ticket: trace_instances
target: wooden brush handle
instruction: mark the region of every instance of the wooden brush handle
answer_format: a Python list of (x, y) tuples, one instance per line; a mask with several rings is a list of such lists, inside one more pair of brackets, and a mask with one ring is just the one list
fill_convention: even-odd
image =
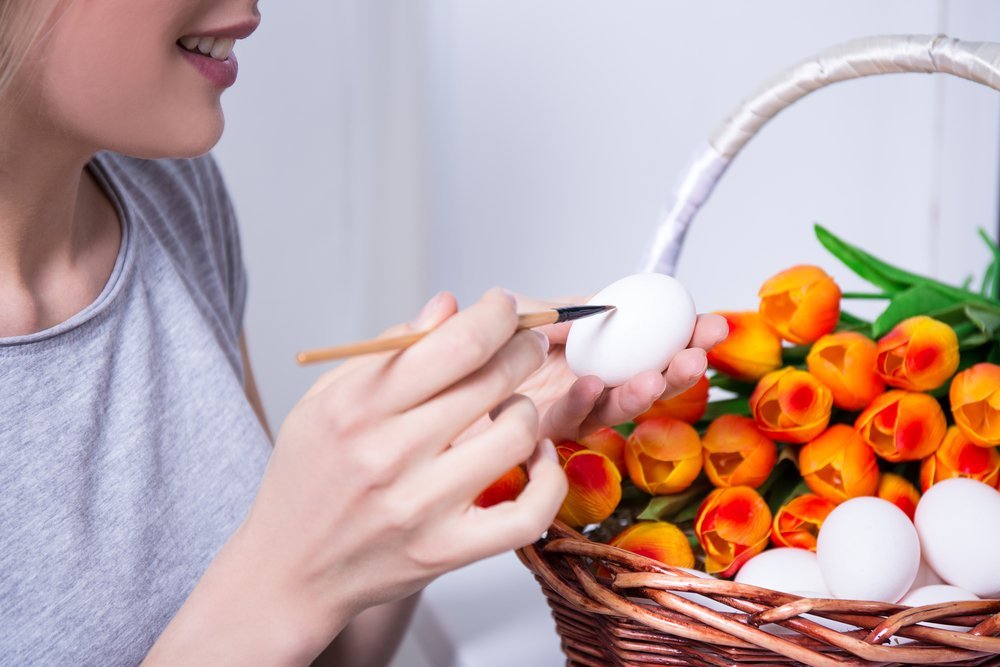
[[(404, 349), (417, 342), (431, 331), (424, 331), (395, 337), (376, 339), (339, 346), (310, 350), (298, 353), (296, 358), (298, 363), (302, 365), (366, 354)], [(558, 322), (560, 314), (555, 309), (541, 312), (527, 313), (519, 315), (518, 330), (528, 329)]]

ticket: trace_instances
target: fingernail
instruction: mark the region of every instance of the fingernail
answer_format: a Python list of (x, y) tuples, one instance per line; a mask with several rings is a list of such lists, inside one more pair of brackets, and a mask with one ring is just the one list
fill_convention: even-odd
[(699, 366), (699, 370), (695, 373), (690, 376), (691, 381), (696, 381), (707, 371), (708, 365), (707, 357), (702, 356)]
[(425, 304), (415, 319), (410, 323), (413, 327), (419, 330), (428, 324), (444, 292), (438, 292)]
[(509, 298), (512, 304), (516, 307), (517, 303), (517, 299), (514, 293), (504, 288), (501, 288), (502, 293)]
[(538, 331), (532, 330), (532, 333), (539, 339), (543, 352), (543, 356), (547, 357), (548, 352), (549, 348), (549, 341), (548, 337), (544, 334)]

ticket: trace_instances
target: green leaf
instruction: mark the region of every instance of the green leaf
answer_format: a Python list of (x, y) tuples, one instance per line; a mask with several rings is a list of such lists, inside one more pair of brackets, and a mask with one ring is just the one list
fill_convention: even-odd
[(990, 309), (979, 305), (969, 304), (965, 306), (964, 311), (969, 320), (984, 334), (989, 338), (996, 338), (1000, 332), (1000, 309)]
[(1000, 342), (991, 349), (986, 360), (990, 363), (996, 364), (1000, 365)]
[(773, 516), (779, 509), (792, 499), (810, 491), (804, 480), (798, 475), (798, 471), (794, 470), (792, 474), (788, 474), (779, 479), (772, 487), (767, 502)]
[(956, 300), (926, 285), (916, 285), (897, 294), (890, 304), (875, 321), (872, 328), (873, 337), (880, 338), (902, 321), (914, 316), (947, 309), (956, 305)]
[(862, 278), (885, 291), (893, 294), (914, 284), (913, 276), (888, 264), (877, 259), (868, 253), (844, 241), (817, 223), (814, 227), (817, 238), (826, 249), (849, 268)]
[(745, 396), (719, 401), (713, 401), (708, 403), (706, 410), (701, 422), (710, 422), (722, 415), (729, 414), (736, 414), (746, 416), (750, 415), (749, 401)]
[(624, 437), (628, 438), (635, 429), (637, 425), (633, 422), (625, 422), (627, 423), (620, 424), (613, 427), (616, 431)]
[(721, 373), (715, 373), (710, 379), (710, 386), (725, 390), (736, 394), (749, 396), (755, 388), (755, 384), (736, 379)]
[(922, 285), (938, 291), (943, 295), (951, 297), (956, 301), (980, 303), (992, 306), (999, 305), (996, 301), (971, 291), (956, 287), (900, 269), (883, 261), (837, 237), (828, 230), (819, 225), (814, 225), (815, 232), (821, 244), (836, 257), (862, 278), (890, 293), (900, 292), (916, 285)]
[(693, 505), (696, 511), (697, 507), (711, 488), (711, 484), (706, 480), (700, 479), (685, 491), (676, 494), (661, 496), (654, 496), (638, 516), (638, 520), (654, 520), (678, 522), (684, 520), (678, 516), (683, 510), (688, 509)]
[(995, 299), (1000, 298), (1000, 270), (1000, 246), (988, 235), (984, 229), (980, 228), (978, 233), (993, 255), (993, 260), (987, 270), (984, 280), (984, 286), (983, 295)]

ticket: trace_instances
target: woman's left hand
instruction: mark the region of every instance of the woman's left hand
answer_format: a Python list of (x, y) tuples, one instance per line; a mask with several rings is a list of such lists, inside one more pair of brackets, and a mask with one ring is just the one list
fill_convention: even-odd
[[(712, 314), (699, 315), (689, 347), (677, 354), (663, 373), (652, 371), (641, 373), (619, 387), (607, 388), (596, 376), (576, 377), (566, 364), (564, 347), (571, 323), (566, 323), (538, 328), (551, 340), (547, 361), (517, 391), (533, 400), (541, 414), (540, 437), (553, 440), (578, 439), (602, 427), (623, 423), (648, 410), (656, 399), (674, 396), (689, 388), (703, 375), (707, 368), (706, 352), (724, 339), (729, 331), (724, 317)], [(519, 312), (532, 312), (567, 304), (540, 301), (517, 296)]]

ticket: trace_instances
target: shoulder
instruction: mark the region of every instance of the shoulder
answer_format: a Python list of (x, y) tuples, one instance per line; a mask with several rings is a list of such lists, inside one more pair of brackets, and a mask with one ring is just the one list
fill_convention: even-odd
[(142, 159), (106, 152), (95, 156), (95, 162), (117, 194), (122, 207), (141, 232), (168, 254), (174, 264), (197, 291), (202, 293), (219, 310), (226, 309), (234, 331), (240, 330), (245, 296), (245, 279), (237, 221), (220, 169), (211, 154), (189, 159)]

